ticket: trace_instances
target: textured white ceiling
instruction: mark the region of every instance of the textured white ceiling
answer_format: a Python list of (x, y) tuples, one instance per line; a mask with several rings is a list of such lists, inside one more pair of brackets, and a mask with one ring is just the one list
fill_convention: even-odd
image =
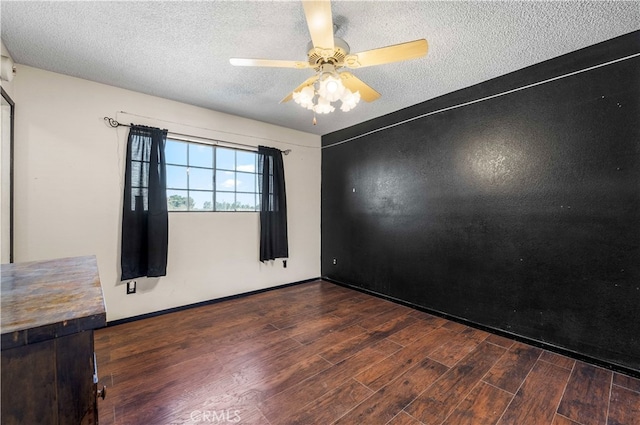
[(318, 116), (318, 126), (312, 126), (312, 113), (291, 102), (279, 104), (280, 100), (312, 74), (312, 70), (232, 67), (228, 60), (235, 57), (306, 60), (306, 48), (309, 38), (301, 3), (297, 1), (237, 1), (65, 2), (3, 1), (0, 6), (2, 39), (17, 63), (44, 69), (317, 134), (326, 134), (599, 42), (640, 29), (640, 3), (636, 1), (475, 1), (333, 1), (332, 8), (337, 36), (344, 38), (355, 52), (422, 38), (429, 40), (430, 50), (425, 58), (356, 70), (352, 72), (382, 94), (380, 99), (371, 103), (361, 102), (353, 111)]

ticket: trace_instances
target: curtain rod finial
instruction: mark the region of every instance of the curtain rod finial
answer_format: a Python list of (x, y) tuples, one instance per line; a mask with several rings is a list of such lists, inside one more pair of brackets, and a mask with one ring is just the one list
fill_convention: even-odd
[(284, 155), (288, 155), (291, 151), (291, 149), (288, 149), (283, 151)]
[(106, 121), (109, 126), (113, 128), (117, 128), (120, 125), (118, 121), (112, 118), (108, 117), (107, 117), (102, 118)]

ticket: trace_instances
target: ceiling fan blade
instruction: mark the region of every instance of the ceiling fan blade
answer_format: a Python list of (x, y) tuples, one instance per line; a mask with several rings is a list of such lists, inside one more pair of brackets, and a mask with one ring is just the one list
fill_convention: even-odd
[(314, 47), (322, 51), (326, 51), (329, 56), (333, 54), (334, 46), (333, 19), (332, 19), (331, 4), (329, 0), (321, 0), (319, 1), (303, 1), (303, 6), (309, 31), (312, 41)]
[(344, 62), (346, 67), (353, 68), (359, 68), (389, 63), (422, 57), (428, 52), (428, 42), (424, 39), (388, 46), (353, 54), (347, 56)]
[(294, 68), (299, 69), (303, 69), (311, 67), (308, 62), (298, 61), (277, 60), (261, 59), (235, 58), (231, 58), (230, 61), (231, 65), (238, 66), (246, 66), (269, 67)]
[(290, 94), (280, 101), (280, 103), (284, 103), (290, 101), (293, 97), (293, 92), (297, 92), (301, 91), (304, 87), (311, 85), (318, 79), (318, 75), (314, 75), (306, 80), (300, 85), (295, 89)]
[(343, 85), (347, 88), (353, 92), (359, 91), (362, 100), (369, 102), (374, 101), (378, 99), (381, 95), (381, 94), (356, 77), (348, 71), (344, 71), (339, 74), (342, 80)]

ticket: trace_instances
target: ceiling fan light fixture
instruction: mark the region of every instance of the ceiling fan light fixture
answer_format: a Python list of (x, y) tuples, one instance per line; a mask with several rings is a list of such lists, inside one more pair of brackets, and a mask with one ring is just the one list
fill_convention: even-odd
[(338, 92), (339, 88), (341, 85), (337, 80), (333, 78), (329, 78), (325, 83), (325, 86), (327, 93), (331, 94), (336, 93)]
[(335, 111), (335, 106), (332, 105), (333, 102), (341, 101), (340, 109), (344, 112), (348, 112), (357, 106), (361, 98), (360, 91), (353, 92), (344, 85), (341, 76), (333, 70), (333, 66), (328, 64), (331, 69), (326, 69), (320, 72), (316, 79), (315, 83), (307, 85), (298, 91), (292, 92), (292, 97), (296, 103), (306, 109), (311, 110), (318, 114), (327, 114)]
[(345, 92), (341, 99), (342, 104), (340, 109), (344, 112), (347, 112), (354, 108), (360, 101), (360, 94), (358, 90), (354, 93), (350, 90), (345, 88)]
[(335, 109), (328, 100), (322, 97), (318, 97), (318, 99), (317, 103), (313, 108), (314, 111), (319, 114), (327, 114), (333, 112)]
[(340, 99), (344, 92), (345, 88), (340, 78), (330, 74), (325, 76), (320, 80), (318, 90), (318, 94), (330, 102), (334, 102)]
[(313, 109), (314, 105), (314, 100), (315, 92), (312, 86), (306, 86), (301, 91), (292, 93), (292, 96), (295, 102), (307, 109)]

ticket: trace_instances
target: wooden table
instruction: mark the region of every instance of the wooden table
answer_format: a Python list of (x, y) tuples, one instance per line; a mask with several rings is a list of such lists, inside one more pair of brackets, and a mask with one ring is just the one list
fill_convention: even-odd
[(92, 256), (86, 256), (35, 262), (4, 264), (0, 266), (1, 286), (1, 412), (3, 424), (51, 424), (56, 425), (97, 424), (97, 390), (94, 378), (96, 367), (94, 362), (93, 329), (106, 326), (106, 315), (96, 258)]

